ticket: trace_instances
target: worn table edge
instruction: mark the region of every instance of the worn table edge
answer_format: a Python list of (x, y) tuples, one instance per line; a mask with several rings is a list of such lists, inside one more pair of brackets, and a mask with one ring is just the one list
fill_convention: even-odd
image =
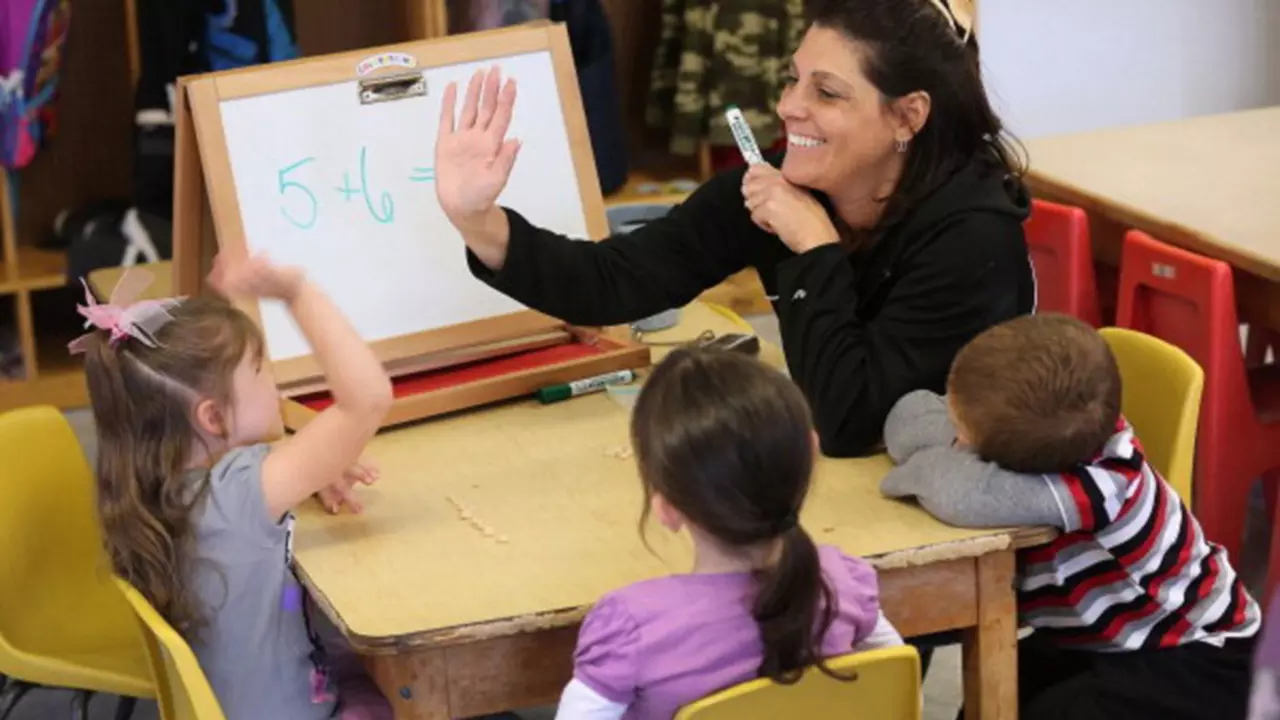
[[(330, 601), (299, 565), (297, 574), (314, 601), (338, 628), (355, 651), (367, 655), (386, 655), (412, 651), (439, 649), (571, 626), (581, 622), (592, 605), (568, 607), (403, 635), (366, 636), (352, 632)], [(953, 560), (978, 558), (989, 554), (1029, 547), (1050, 542), (1057, 534), (1057, 529), (1045, 527), (1000, 529), (983, 535), (868, 556), (866, 560), (880, 571), (918, 567)]]

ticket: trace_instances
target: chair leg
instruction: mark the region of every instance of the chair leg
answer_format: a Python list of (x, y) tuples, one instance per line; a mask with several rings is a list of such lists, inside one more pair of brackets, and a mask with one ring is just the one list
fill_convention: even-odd
[(0, 695), (0, 720), (4, 720), (8, 717), (24, 695), (36, 686), (20, 680), (8, 678)]
[(72, 720), (89, 720), (89, 706), (91, 698), (94, 693), (87, 690), (77, 690), (72, 700)]
[(120, 696), (116, 709), (115, 720), (130, 720), (136, 707), (137, 699), (129, 696)]

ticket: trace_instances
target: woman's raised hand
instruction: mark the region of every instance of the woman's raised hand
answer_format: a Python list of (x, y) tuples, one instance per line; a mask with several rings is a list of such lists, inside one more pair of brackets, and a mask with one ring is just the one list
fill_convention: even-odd
[(478, 71), (469, 82), (460, 117), (455, 115), (457, 84), (451, 82), (445, 90), (436, 146), (435, 166), (436, 192), (441, 208), (452, 223), (458, 227), (481, 220), (493, 206), (509, 178), (520, 147), (520, 140), (506, 138), (517, 93), (515, 80), (509, 79), (503, 84), (499, 68), (495, 66), (486, 72)]

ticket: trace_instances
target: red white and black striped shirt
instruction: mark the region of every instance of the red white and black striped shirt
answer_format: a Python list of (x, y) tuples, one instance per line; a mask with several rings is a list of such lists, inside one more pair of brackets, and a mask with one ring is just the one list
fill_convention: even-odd
[(1221, 646), (1226, 638), (1253, 636), (1260, 627), (1260, 610), (1231, 566), (1223, 548), (1206, 540), (1199, 524), (1174, 491), (1147, 462), (1131, 427), (1124, 420), (1099, 457), (1091, 464), (1063, 474), (1043, 476), (1061, 507), (1065, 532), (1050, 544), (1019, 552), (1019, 608), (1023, 621), (1063, 646), (1098, 651), (1117, 651), (1170, 647), (1201, 641)]

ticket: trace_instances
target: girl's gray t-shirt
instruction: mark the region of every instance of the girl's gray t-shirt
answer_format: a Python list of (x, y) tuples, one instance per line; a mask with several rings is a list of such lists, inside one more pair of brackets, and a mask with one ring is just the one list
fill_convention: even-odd
[[(194, 561), (187, 574), (206, 623), (189, 641), (228, 719), (313, 720), (330, 717), (336, 708), (331, 687), (323, 688), (328, 699), (312, 702), (313, 644), (308, 633), (304, 594), (291, 569), (292, 514), (279, 518), (270, 517), (263, 497), (261, 471), (270, 446), (260, 444), (230, 451), (209, 472), (209, 487), (192, 512)], [(204, 477), (203, 470), (187, 476), (194, 489)]]

